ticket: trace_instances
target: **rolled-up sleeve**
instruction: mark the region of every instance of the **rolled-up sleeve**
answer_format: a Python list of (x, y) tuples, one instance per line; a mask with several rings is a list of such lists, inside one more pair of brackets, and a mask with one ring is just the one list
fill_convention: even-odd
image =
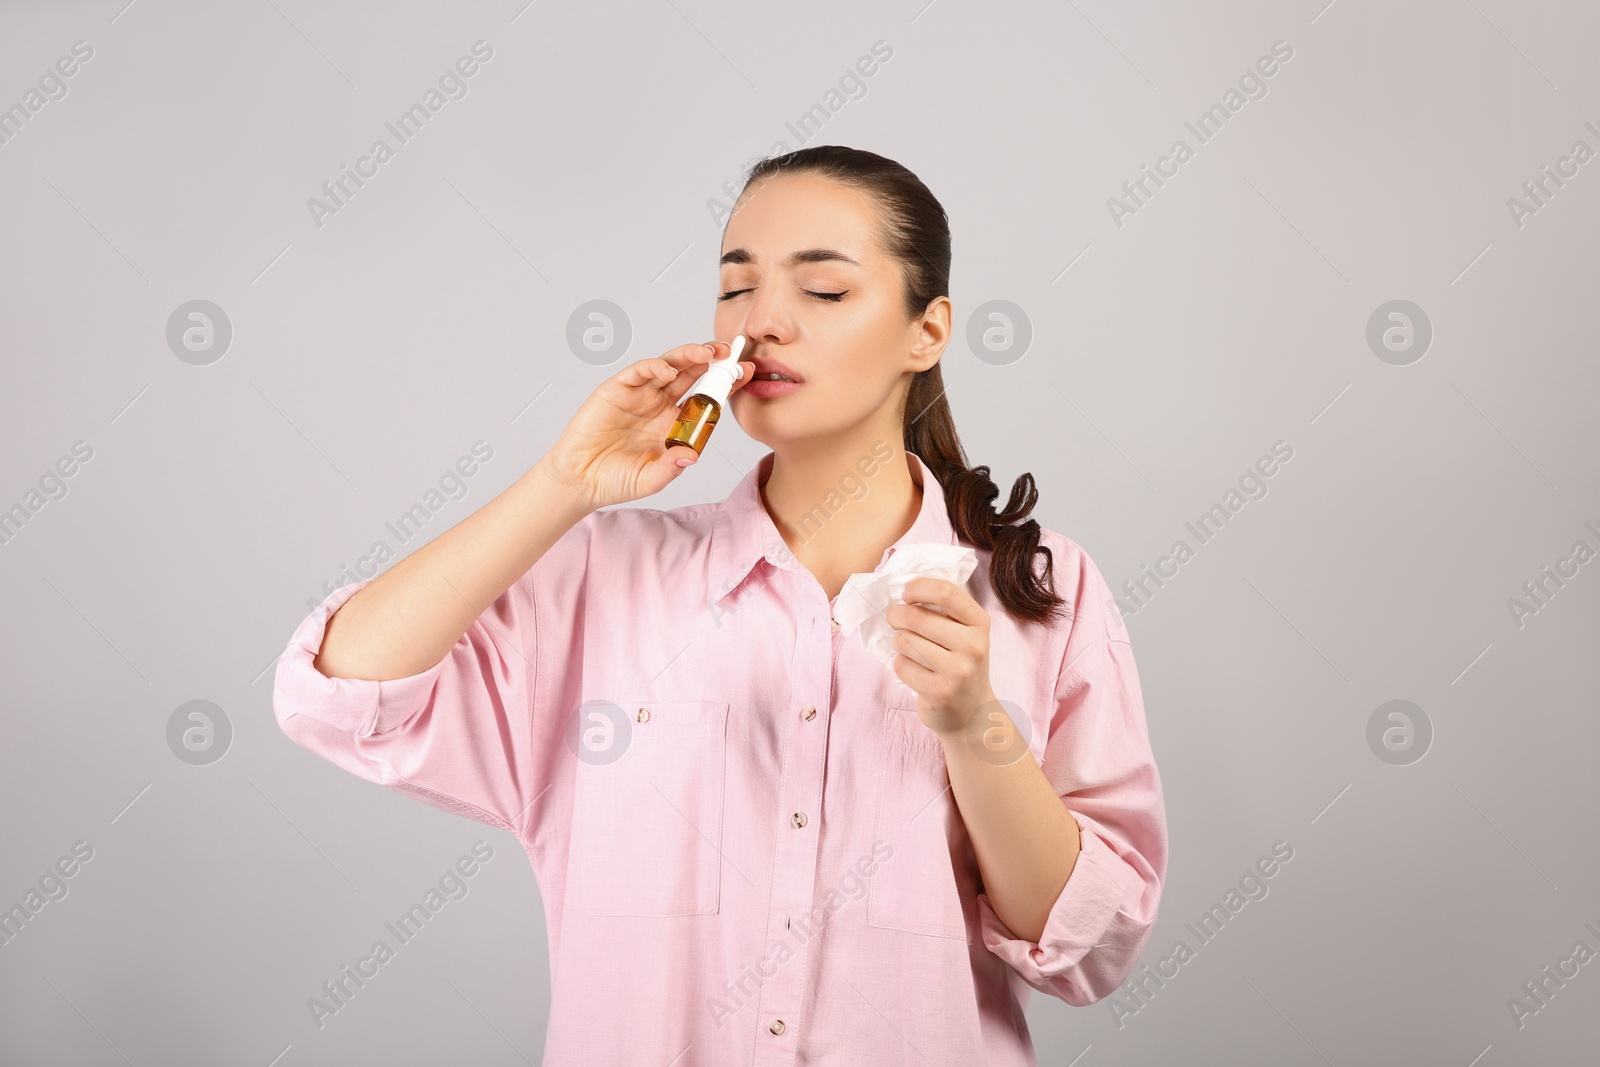
[(580, 565), (587, 528), (575, 527), (483, 612), (439, 662), (417, 674), (385, 681), (324, 676), (314, 664), (332, 614), (375, 578), (367, 578), (334, 591), (298, 625), (277, 665), (272, 703), (279, 726), (291, 740), (347, 772), (454, 813), (525, 836), (534, 801), (549, 782), (560, 756), (559, 715), (536, 716), (535, 688), (552, 667), (540, 663), (542, 585)]
[(1161, 783), (1151, 750), (1133, 650), (1107, 586), (1085, 555), (1074, 615), (1041, 768), (1080, 828), (1080, 852), (1037, 942), (1019, 938), (997, 917), (986, 894), (978, 895), (980, 923), (985, 946), (1011, 966), (1028, 985), (1074, 1006), (1088, 1006), (1115, 991), (1131, 973), (1154, 925), (1167, 864), (1167, 829)]

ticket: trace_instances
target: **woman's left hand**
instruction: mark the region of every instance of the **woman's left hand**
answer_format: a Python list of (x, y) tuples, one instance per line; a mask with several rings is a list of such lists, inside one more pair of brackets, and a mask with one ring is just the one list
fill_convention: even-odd
[[(906, 582), (900, 603), (892, 603), (885, 611), (885, 618), (896, 631), (892, 642), (896, 653), (891, 670), (918, 694), (917, 711), (923, 724), (946, 739), (964, 734), (981, 707), (997, 702), (989, 680), (989, 615), (960, 585), (945, 579), (918, 577)], [(935, 605), (942, 614), (920, 605)]]

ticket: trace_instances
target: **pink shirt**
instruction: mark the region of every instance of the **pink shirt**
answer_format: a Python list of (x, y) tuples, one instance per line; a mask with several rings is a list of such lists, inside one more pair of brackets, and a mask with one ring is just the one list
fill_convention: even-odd
[[(969, 836), (953, 802), (939, 738), (918, 720), (915, 693), (849, 635), (837, 632), (823, 587), (790, 553), (758, 496), (774, 457), (770, 451), (723, 501), (668, 510), (626, 507), (596, 511), (579, 522), (485, 612), (436, 666), (389, 682), (325, 677), (312, 666), (329, 615), (373, 578), (335, 590), (296, 630), (276, 670), (274, 712), (288, 737), (350, 773), (516, 835), (530, 860), (544, 901), (553, 985), (544, 1062), (557, 1066), (872, 1063), (877, 1067), (1036, 1063), (1023, 1011), (1033, 987), (1078, 1007), (1108, 996), (1128, 976), (1155, 920), (1168, 856), (1164, 807), (1129, 637), (1103, 577), (1079, 545), (1050, 529), (1041, 533), (1073, 617), (1054, 627), (1015, 624), (991, 591), (986, 550), (966, 588), (991, 617), (990, 679), (996, 695), (1030, 717), (1032, 755), (1081, 827), (1081, 853), (1037, 943), (1014, 936), (989, 906)], [(956, 543), (938, 481), (918, 457), (909, 456), (924, 491), (919, 517), (896, 545), (920, 541)]]

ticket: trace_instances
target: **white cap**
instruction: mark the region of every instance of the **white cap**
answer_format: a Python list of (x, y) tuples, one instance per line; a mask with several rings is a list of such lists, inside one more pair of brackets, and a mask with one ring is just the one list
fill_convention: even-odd
[(725, 405), (734, 385), (742, 374), (737, 364), (745, 344), (745, 337), (741, 334), (733, 340), (729, 357), (713, 361), (697, 380), (687, 396), (701, 395), (717, 401), (719, 405)]

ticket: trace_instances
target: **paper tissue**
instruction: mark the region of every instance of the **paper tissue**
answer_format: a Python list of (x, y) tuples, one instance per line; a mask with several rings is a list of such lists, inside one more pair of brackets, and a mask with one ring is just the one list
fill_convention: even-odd
[(899, 598), (891, 596), (890, 590), (918, 577), (931, 577), (964, 584), (976, 568), (977, 558), (975, 549), (953, 544), (934, 542), (916, 542), (896, 547), (880, 571), (850, 574), (837, 600), (834, 614), (842, 632), (857, 634), (866, 650), (889, 667), (897, 653), (892, 644), (895, 631), (883, 613)]

